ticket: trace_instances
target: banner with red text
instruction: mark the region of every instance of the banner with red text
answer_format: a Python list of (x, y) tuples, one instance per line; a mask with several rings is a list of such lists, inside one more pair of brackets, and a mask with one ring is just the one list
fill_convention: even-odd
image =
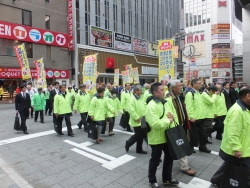
[(37, 86), (35, 87), (40, 88), (47, 88), (46, 75), (45, 69), (44, 67), (43, 58), (42, 58), (40, 59), (39, 59), (35, 61), (34, 60), (35, 67), (36, 65), (37, 75)]

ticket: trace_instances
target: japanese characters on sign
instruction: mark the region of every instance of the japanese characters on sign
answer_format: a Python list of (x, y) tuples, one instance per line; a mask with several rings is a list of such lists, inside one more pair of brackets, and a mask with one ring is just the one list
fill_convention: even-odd
[(69, 47), (68, 45), (69, 51), (75, 50), (74, 49), (73, 34), (73, 24), (72, 9), (72, 0), (68, 0), (68, 31), (69, 43)]
[(133, 49), (135, 53), (146, 54), (147, 56), (148, 44), (146, 40), (139, 39), (137, 38), (133, 38)]
[(103, 29), (92, 26), (90, 28), (90, 45), (101, 46), (99, 47), (113, 48), (112, 33), (112, 31), (105, 30)]
[(43, 58), (42, 58), (40, 59), (39, 59), (35, 61), (34, 62), (35, 66), (36, 64), (37, 76), (37, 88), (47, 88), (46, 75), (46, 73), (44, 67)]
[(131, 36), (123, 35), (124, 34), (115, 33), (114, 36), (114, 49), (129, 51), (132, 51), (132, 45)]
[(173, 41), (172, 39), (170, 40), (160, 40), (158, 44), (159, 56), (158, 60), (159, 62), (159, 81), (163, 84), (165, 85), (173, 76), (174, 78), (174, 50)]

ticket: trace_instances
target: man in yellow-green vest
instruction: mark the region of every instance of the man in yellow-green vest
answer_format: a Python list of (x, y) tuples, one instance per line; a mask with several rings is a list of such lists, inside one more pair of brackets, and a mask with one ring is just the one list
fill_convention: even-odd
[(145, 108), (146, 106), (142, 98), (140, 98), (140, 97), (142, 93), (142, 89), (140, 85), (136, 85), (134, 88), (134, 93), (135, 91), (134, 97), (135, 98), (131, 97), (129, 107), (129, 112), (130, 116), (129, 123), (134, 129), (135, 134), (131, 136), (129, 140), (127, 140), (125, 145), (125, 149), (128, 153), (129, 147), (131, 147), (136, 141), (136, 152), (142, 154), (147, 154), (147, 152), (142, 150), (144, 149), (142, 148), (143, 140), (143, 133), (141, 129), (141, 119), (144, 115), (145, 117)]
[(77, 112), (78, 111), (80, 113), (81, 117), (81, 119), (77, 125), (79, 125), (78, 126), (80, 130), (83, 124), (84, 125), (84, 129), (87, 130), (87, 120), (88, 112), (90, 104), (91, 98), (89, 94), (85, 91), (87, 85), (83, 84), (81, 85), (80, 86), (80, 92), (76, 95), (75, 99), (74, 108), (75, 115)]
[(57, 133), (60, 135), (64, 135), (62, 132), (62, 122), (65, 117), (68, 133), (68, 137), (69, 136), (73, 137), (74, 135), (71, 127), (71, 123), (70, 116), (72, 115), (71, 102), (71, 97), (66, 91), (66, 85), (62, 85), (61, 84), (59, 93), (54, 97), (54, 112), (55, 116), (58, 120), (57, 129)]
[(48, 115), (51, 116), (52, 110), (52, 106), (50, 98), (51, 85), (48, 85), (47, 88), (48, 89), (44, 91), (44, 93), (46, 101), (46, 102), (45, 114), (46, 116), (48, 111)]
[(220, 150), (218, 155), (225, 161), (211, 179), (211, 183), (215, 184), (219, 186), (223, 178), (224, 173), (229, 169), (224, 167), (226, 167), (226, 163), (230, 163), (234, 162), (237, 158), (240, 159), (242, 167), (246, 167), (248, 170), (248, 182), (243, 182), (249, 185), (250, 175), (250, 146), (249, 148), (250, 139), (250, 89), (246, 86), (239, 91), (239, 98), (236, 102), (230, 109), (227, 114), (224, 123), (224, 130), (223, 137)]

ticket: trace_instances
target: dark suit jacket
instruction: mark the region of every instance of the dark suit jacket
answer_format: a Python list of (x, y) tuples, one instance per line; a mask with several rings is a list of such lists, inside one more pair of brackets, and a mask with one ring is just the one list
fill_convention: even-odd
[(237, 91), (233, 88), (230, 87), (229, 91), (229, 95), (231, 100), (232, 106), (238, 99), (238, 95)]
[(224, 89), (222, 89), (222, 93), (224, 94), (225, 98), (225, 99), (227, 110), (229, 110), (232, 105), (230, 96), (228, 92)]
[(26, 98), (25, 99), (23, 98), (21, 93), (20, 93), (16, 95), (15, 104), (16, 111), (17, 109), (20, 113), (21, 112), (27, 111), (30, 107), (31, 109), (31, 103), (30, 96), (27, 92), (26, 94)]
[(54, 98), (56, 94), (57, 94), (55, 89), (54, 89), (50, 91), (50, 98), (52, 109), (54, 109)]

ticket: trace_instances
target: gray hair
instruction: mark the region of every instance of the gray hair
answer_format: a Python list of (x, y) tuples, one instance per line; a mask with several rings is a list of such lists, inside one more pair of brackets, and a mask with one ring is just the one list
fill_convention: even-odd
[(149, 83), (146, 83), (142, 86), (145, 88), (147, 88), (148, 84)]
[(174, 87), (178, 84), (176, 83), (181, 83), (181, 81), (179, 80), (170, 80), (170, 87)]
[(136, 85), (135, 84), (134, 89), (135, 92), (142, 88), (142, 86), (140, 85)]

